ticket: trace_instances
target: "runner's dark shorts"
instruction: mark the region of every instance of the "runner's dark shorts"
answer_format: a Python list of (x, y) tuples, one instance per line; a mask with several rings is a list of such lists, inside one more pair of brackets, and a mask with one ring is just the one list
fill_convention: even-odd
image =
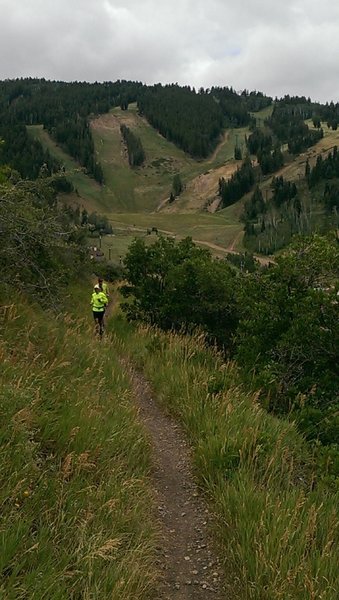
[(93, 317), (96, 322), (97, 320), (100, 325), (103, 321), (104, 313), (106, 311), (97, 312), (99, 311), (93, 311)]

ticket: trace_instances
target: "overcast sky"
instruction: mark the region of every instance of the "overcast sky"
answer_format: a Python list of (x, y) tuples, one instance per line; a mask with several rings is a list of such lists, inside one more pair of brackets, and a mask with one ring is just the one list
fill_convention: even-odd
[(213, 85), (232, 86), (237, 90), (260, 90), (269, 95), (302, 94), (321, 101), (339, 101), (339, 0), (87, 0), (0, 0), (0, 79), (29, 76), (45, 77), (49, 79), (97, 81), (123, 79), (137, 80), (149, 84), (174, 82), (208, 88)]

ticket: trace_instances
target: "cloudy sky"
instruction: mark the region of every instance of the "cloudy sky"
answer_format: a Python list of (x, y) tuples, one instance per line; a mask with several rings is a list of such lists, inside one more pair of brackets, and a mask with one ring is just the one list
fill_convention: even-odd
[(303, 94), (319, 101), (339, 100), (339, 0), (87, 0), (0, 0), (0, 79), (27, 76), (37, 76), (51, 79), (96, 81), (123, 79), (137, 80), (150, 84), (157, 82), (174, 82), (208, 88), (213, 85), (232, 85), (236, 90), (257, 89), (270, 95)]

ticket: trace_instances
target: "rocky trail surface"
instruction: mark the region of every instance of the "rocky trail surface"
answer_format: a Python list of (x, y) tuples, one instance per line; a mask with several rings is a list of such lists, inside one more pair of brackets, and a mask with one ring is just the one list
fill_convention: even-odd
[(153, 450), (153, 467), (152, 480), (154, 491), (155, 516), (160, 524), (161, 531), (158, 549), (158, 566), (162, 575), (156, 595), (156, 600), (227, 600), (223, 589), (220, 564), (208, 532), (210, 515), (199, 493), (192, 473), (190, 449), (181, 427), (161, 409), (154, 400), (151, 388), (142, 375), (133, 368), (130, 363), (124, 360), (124, 366), (129, 374), (136, 403), (140, 418), (148, 432)]

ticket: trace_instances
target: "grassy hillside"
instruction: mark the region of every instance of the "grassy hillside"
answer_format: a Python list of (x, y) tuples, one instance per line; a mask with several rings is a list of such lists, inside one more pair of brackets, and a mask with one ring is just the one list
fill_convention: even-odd
[(150, 380), (159, 403), (183, 424), (192, 445), (196, 475), (215, 515), (214, 535), (219, 541), (229, 598), (237, 600), (290, 599), (336, 600), (338, 589), (337, 556), (338, 497), (319, 483), (314, 489), (313, 460), (308, 448), (293, 424), (266, 414), (254, 397), (243, 390), (235, 366), (205, 347), (203, 339), (161, 334), (154, 330), (134, 327), (123, 319), (116, 304), (109, 326), (109, 335), (101, 345), (94, 337), (88, 302), (90, 283), (69, 289), (65, 302), (69, 310), (58, 317), (30, 304), (11, 290), (3, 290), (0, 333), (1, 369), (1, 482), (0, 595), (6, 598), (45, 598), (52, 599), (90, 597), (125, 600), (150, 598), (156, 588), (158, 538), (150, 509), (152, 498), (148, 476), (150, 472), (150, 450), (133, 404), (128, 380), (120, 365), (119, 357), (128, 355)]
[(35, 598), (53, 600), (68, 598), (147, 599), (157, 571), (153, 561), (155, 533), (149, 509), (151, 499), (147, 479), (149, 472), (149, 449), (132, 405), (129, 386), (112, 345), (99, 344), (93, 335), (88, 308), (88, 291), (78, 287), (73, 289), (66, 300), (67, 307), (74, 307), (74, 314), (53, 315), (29, 304), (12, 290), (2, 291), (0, 321), (1, 382), (0, 393), (0, 433), (2, 449), (0, 461), (1, 494), (0, 579), (0, 597), (11, 599)]
[(143, 327), (136, 329), (128, 325), (117, 312), (111, 326), (115, 345), (134, 359), (150, 380), (163, 407), (182, 423), (192, 444), (195, 472), (216, 516), (215, 532), (220, 544), (229, 598), (259, 600), (267, 599), (296, 600), (336, 600), (339, 587), (337, 565), (338, 557), (338, 494), (328, 492), (320, 485), (313, 491), (313, 460), (304, 440), (293, 424), (269, 415), (259, 407), (256, 397), (245, 393), (241, 387), (236, 368), (208, 350), (201, 337), (191, 338), (165, 334)]
[[(92, 121), (91, 125), (96, 147), (98, 159), (103, 167), (107, 188), (114, 191), (114, 205), (111, 209), (125, 212), (154, 211), (169, 197), (174, 174), (179, 173), (185, 184), (213, 169), (223, 167), (225, 162), (233, 158), (235, 141), (241, 144), (248, 130), (244, 129), (226, 131), (223, 138), (213, 155), (207, 159), (198, 161), (193, 159), (157, 133), (144, 119), (139, 116), (135, 105), (130, 105), (129, 111), (122, 111), (118, 108)], [(121, 143), (120, 124), (125, 124), (141, 139), (146, 155), (146, 161), (142, 167), (131, 169), (128, 164), (127, 156)], [(202, 207), (206, 200), (205, 196), (203, 200), (195, 210)], [(177, 210), (184, 208), (181, 203)], [(190, 203), (186, 199), (185, 208)], [(195, 199), (190, 197), (191, 201)]]

